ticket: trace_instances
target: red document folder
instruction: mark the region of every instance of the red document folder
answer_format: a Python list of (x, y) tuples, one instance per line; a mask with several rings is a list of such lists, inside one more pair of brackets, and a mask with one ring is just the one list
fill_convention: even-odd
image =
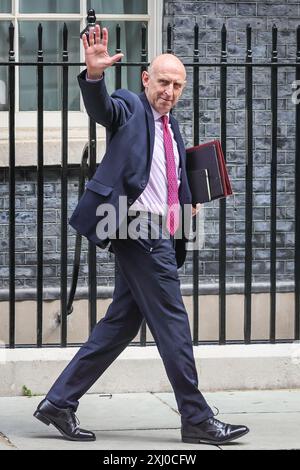
[(212, 200), (229, 196), (233, 193), (229, 178), (223, 153), (221, 145), (217, 139), (197, 146), (186, 149), (187, 157), (187, 172), (189, 184), (192, 195), (192, 204), (208, 202)]

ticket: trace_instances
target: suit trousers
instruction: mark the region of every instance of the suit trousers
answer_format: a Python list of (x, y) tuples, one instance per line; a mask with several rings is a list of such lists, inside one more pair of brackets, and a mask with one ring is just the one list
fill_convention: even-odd
[[(81, 347), (49, 391), (46, 398), (60, 408), (71, 407), (76, 411), (80, 397), (85, 393), (136, 336), (144, 317), (154, 338), (168, 377), (173, 389), (182, 421), (194, 424), (199, 423), (214, 415), (198, 388), (198, 378), (193, 353), (192, 341), (187, 313), (182, 299), (176, 261), (173, 237), (165, 237), (165, 231), (162, 223), (158, 223), (144, 219), (140, 225), (141, 238), (113, 239), (111, 243), (116, 259), (116, 275), (113, 299), (104, 318), (97, 323), (86, 343)], [(128, 216), (129, 223), (135, 218)], [(148, 236), (151, 230), (152, 236)]]

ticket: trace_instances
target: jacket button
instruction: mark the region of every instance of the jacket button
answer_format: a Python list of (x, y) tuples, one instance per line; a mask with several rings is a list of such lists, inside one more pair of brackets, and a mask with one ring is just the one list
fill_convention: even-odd
[(132, 205), (133, 203), (133, 199), (128, 199), (127, 203), (128, 205)]
[(141, 188), (145, 188), (146, 186), (146, 182), (144, 181), (140, 184)]

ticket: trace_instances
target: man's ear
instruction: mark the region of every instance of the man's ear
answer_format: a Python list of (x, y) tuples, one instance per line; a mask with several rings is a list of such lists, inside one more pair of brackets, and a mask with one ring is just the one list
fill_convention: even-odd
[(149, 73), (147, 71), (143, 71), (142, 74), (142, 82), (144, 87), (147, 88), (149, 80)]

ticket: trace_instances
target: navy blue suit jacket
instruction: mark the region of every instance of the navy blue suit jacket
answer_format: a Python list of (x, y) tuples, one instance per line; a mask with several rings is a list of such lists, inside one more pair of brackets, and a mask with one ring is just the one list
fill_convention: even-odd
[[(112, 204), (115, 208), (118, 217), (119, 196), (127, 196), (128, 208), (136, 200), (146, 187), (149, 177), (154, 145), (155, 129), (153, 114), (145, 93), (138, 95), (124, 89), (117, 90), (110, 97), (107, 91), (104, 78), (98, 82), (89, 82), (85, 80), (86, 70), (79, 74), (78, 79), (87, 113), (92, 119), (106, 128), (107, 134), (107, 148), (104, 156), (92, 178), (87, 182), (85, 191), (69, 221), (72, 227), (91, 241), (104, 249), (109, 243), (109, 231), (104, 239), (99, 239), (96, 233), (96, 226), (102, 216), (96, 216), (96, 210), (99, 205), (105, 203)], [(180, 205), (191, 204), (191, 195), (187, 180), (186, 167), (186, 152), (177, 121), (170, 114), (170, 121), (179, 152), (181, 171), (181, 182), (179, 190)], [(175, 248), (178, 268), (182, 265), (185, 259), (186, 253), (185, 244), (187, 240), (183, 237), (176, 240)], [(122, 222), (117, 216), (116, 226), (119, 227)]]

